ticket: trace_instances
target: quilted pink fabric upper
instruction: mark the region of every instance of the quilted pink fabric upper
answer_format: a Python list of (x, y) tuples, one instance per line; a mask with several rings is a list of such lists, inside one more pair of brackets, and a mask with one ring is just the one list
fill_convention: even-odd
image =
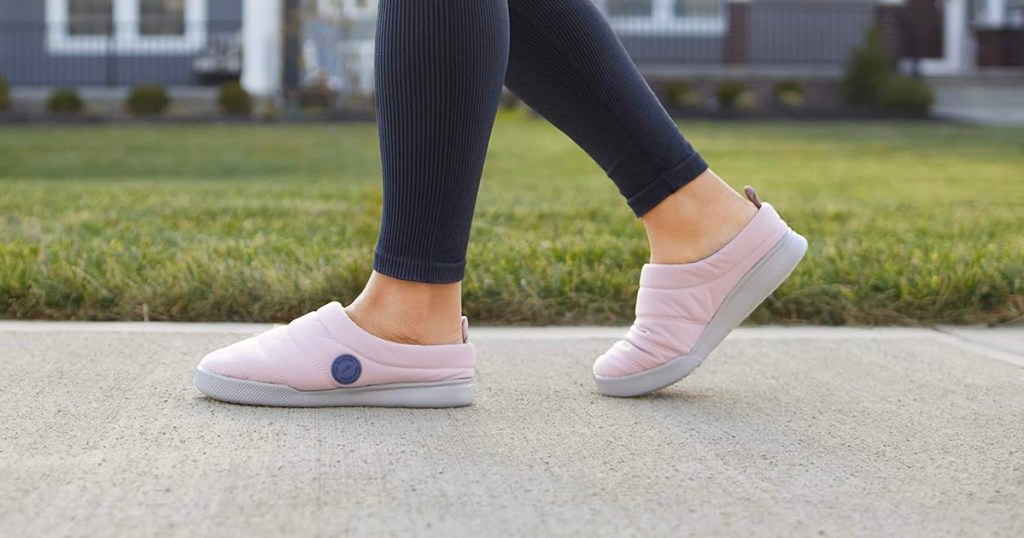
[[(323, 390), (343, 387), (331, 374), (331, 364), (337, 357), (347, 354), (356, 356), (363, 370), (355, 382), (344, 387), (451, 380), (473, 378), (476, 359), (475, 347), (466, 341), (460, 344), (428, 346), (401, 344), (383, 340), (361, 329), (349, 318), (340, 303), (332, 302), (291, 322), (211, 353), (202, 359), (199, 366), (217, 374), (238, 379), (287, 385), (297, 390)], [(467, 323), (463, 317), (464, 340), (468, 340)]]
[(764, 203), (753, 218), (737, 236), (717, 252), (700, 261), (678, 265), (646, 264), (642, 269), (636, 307), (636, 320), (625, 336), (597, 360), (594, 366), (594, 374), (604, 377), (624, 376), (651, 369), (690, 352), (720, 306), (746, 273), (785, 236), (790, 229), (770, 204)]

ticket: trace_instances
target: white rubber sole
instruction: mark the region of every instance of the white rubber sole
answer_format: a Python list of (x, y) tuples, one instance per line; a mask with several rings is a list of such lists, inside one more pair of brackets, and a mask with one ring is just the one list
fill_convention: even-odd
[(469, 406), (473, 401), (472, 379), (463, 379), (426, 383), (409, 383), (309, 391), (300, 391), (285, 385), (258, 382), (236, 379), (220, 375), (200, 367), (195, 369), (195, 384), (198, 390), (208, 397), (222, 401), (239, 404), (282, 407), (325, 407), (348, 406), (429, 408), (439, 408)]
[(595, 376), (598, 392), (605, 395), (619, 397), (633, 397), (649, 393), (671, 385), (683, 379), (699, 366), (705, 359), (723, 340), (733, 330), (787, 278), (803, 258), (807, 250), (807, 242), (805, 238), (790, 230), (741, 280), (727, 297), (699, 338), (691, 352), (652, 369), (626, 376), (614, 377)]

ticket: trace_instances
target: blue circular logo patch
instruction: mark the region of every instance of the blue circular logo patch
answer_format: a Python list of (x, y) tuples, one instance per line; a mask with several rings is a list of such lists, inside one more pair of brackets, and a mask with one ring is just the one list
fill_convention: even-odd
[(361, 374), (362, 369), (360, 361), (353, 355), (346, 354), (338, 357), (333, 361), (331, 368), (331, 373), (334, 379), (339, 383), (343, 385), (351, 384), (358, 380)]

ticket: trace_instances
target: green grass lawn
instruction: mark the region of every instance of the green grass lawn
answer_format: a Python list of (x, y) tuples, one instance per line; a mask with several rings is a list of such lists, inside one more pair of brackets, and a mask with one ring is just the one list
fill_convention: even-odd
[[(331, 299), (350, 301), (368, 276), (381, 202), (376, 134), (372, 125), (0, 127), (0, 316), (11, 318), (286, 321)], [(1024, 129), (984, 128), (928, 123), (785, 123), (691, 122), (683, 128), (716, 170), (735, 185), (754, 184), (810, 242), (809, 256), (792, 277), (752, 318), (756, 322), (851, 324), (905, 324), (998, 322), (1024, 315)], [(642, 229), (601, 171), (564, 136), (543, 122), (509, 114), (498, 121), (481, 190), (465, 288), (466, 311), (476, 323), (628, 323), (646, 246)]]

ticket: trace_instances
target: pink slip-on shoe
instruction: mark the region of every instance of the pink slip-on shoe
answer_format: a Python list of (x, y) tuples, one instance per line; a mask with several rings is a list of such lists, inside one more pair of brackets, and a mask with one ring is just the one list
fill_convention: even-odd
[(195, 371), (195, 383), (200, 392), (213, 399), (242, 404), (291, 407), (350, 406), (422, 407), (450, 407), (470, 405), (473, 399), (472, 383), (476, 359), (475, 347), (468, 340), (468, 322), (463, 317), (463, 344), (424, 346), (394, 343), (375, 336), (355, 325), (338, 302), (332, 302), (291, 322), (213, 352), (202, 359)]
[(806, 253), (807, 240), (789, 228), (770, 204), (762, 204), (753, 189), (746, 189), (748, 199), (758, 207), (757, 213), (739, 234), (721, 249), (705, 259), (693, 263), (673, 265), (647, 264), (642, 269), (636, 307), (636, 320), (625, 336), (595, 362), (594, 371), (598, 391), (605, 395), (623, 397), (639, 396), (668, 386), (682, 379), (699, 366), (711, 351), (787, 278)]

